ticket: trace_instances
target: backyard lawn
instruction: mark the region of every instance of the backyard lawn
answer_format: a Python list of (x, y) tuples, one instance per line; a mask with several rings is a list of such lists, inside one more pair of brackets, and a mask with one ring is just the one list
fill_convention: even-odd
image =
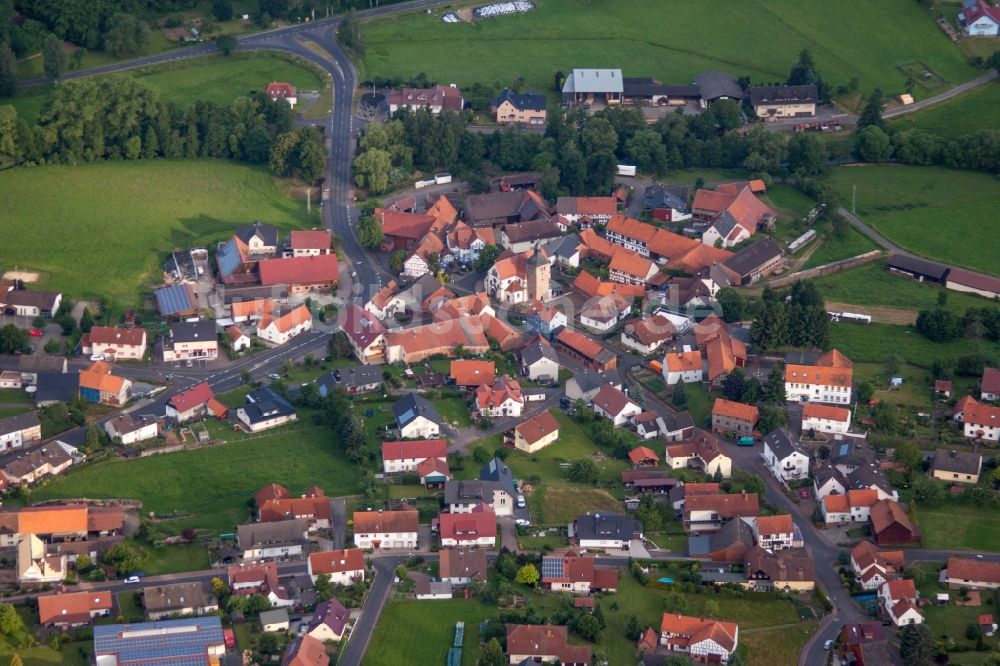
[(622, 503), (605, 490), (589, 486), (562, 484), (540, 486), (529, 498), (529, 504), (534, 525), (566, 525), (572, 522), (576, 517), (589, 512), (622, 512)]
[(474, 599), (454, 599), (433, 601), (388, 601), (382, 613), (363, 662), (364, 666), (396, 666), (400, 664), (442, 664), (446, 662), (447, 654), (454, 641), (456, 621), (465, 622), (462, 661), (463, 666), (471, 666), (476, 663), (479, 653), (479, 623), (496, 614), (496, 608)]
[(968, 665), (981, 664), (990, 651), (998, 650), (1000, 643), (996, 637), (983, 639), (988, 650), (981, 652), (974, 651), (976, 641), (966, 638), (967, 627), (971, 624), (978, 624), (978, 615), (987, 612), (996, 614), (993, 605), (994, 591), (981, 592), (982, 606), (958, 606), (954, 602), (957, 598), (958, 592), (938, 583), (938, 571), (946, 565), (942, 562), (920, 562), (909, 567), (908, 571), (918, 583), (918, 591), (923, 598), (934, 599), (939, 592), (947, 592), (950, 596), (950, 603), (943, 605), (932, 604), (920, 608), (935, 640), (943, 640), (947, 637), (966, 647), (967, 651), (956, 651), (949, 654), (951, 664)]
[(5, 192), (5, 204), (0, 210), (0, 229), (4, 236), (3, 263), (41, 274), (41, 280), (34, 288), (61, 291), (75, 298), (107, 299), (112, 305), (140, 305), (142, 294), (161, 278), (161, 262), (174, 247), (208, 247), (232, 234), (235, 226), (258, 220), (285, 229), (308, 226), (320, 220), (318, 208), (309, 218), (302, 203), (291, 198), (262, 167), (252, 167), (219, 160), (161, 160), (15, 169), (0, 173), (0, 191)]
[[(275, 430), (268, 436), (195, 450), (134, 459), (100, 462), (69, 473), (36, 490), (32, 496), (34, 500), (61, 498), (131, 498), (143, 501), (143, 512), (169, 513), (183, 511), (186, 515), (166, 524), (172, 529), (191, 527), (230, 532), (250, 515), (247, 501), (264, 485), (273, 482), (285, 485), (295, 495), (314, 485), (320, 485), (331, 497), (356, 492), (358, 470), (336, 450), (337, 445), (329, 428), (295, 425)], [(171, 568), (170, 559), (161, 563), (164, 568)]]
[[(678, 0), (652, 3), (641, 0), (595, 0), (585, 3), (574, 0), (537, 0), (534, 12), (468, 23), (444, 24), (439, 12), (412, 14), (370, 22), (364, 29), (367, 51), (361, 76), (410, 77), (424, 71), (431, 80), (463, 86), (476, 82), (506, 85), (523, 75), (528, 89), (548, 91), (551, 73), (589, 67), (625, 67), (624, 76), (651, 76), (668, 83), (689, 83), (696, 74), (717, 69), (750, 76), (757, 82), (784, 80), (803, 47), (811, 50), (823, 79), (837, 85), (858, 77), (863, 92), (879, 86), (888, 94), (903, 91), (908, 76), (901, 67), (909, 65), (923, 71), (925, 66), (952, 85), (972, 78), (976, 74), (959, 50), (934, 23), (929, 12), (913, 7), (910, 0), (823, 2), (819, 0), (723, 0), (710, 4)], [(921, 82), (913, 93), (920, 99), (940, 91)], [(878, 28), (892, 24), (892, 31)]]
[(974, 551), (1000, 551), (1000, 512), (995, 507), (984, 509), (967, 504), (946, 501), (933, 506), (917, 506), (916, 521), (922, 530), (922, 546), (932, 549), (966, 549)]
[(923, 129), (944, 137), (955, 137), (972, 134), (985, 129), (1000, 129), (1000, 83), (993, 82), (985, 85), (916, 113), (908, 114), (891, 121), (889, 125), (892, 129), (904, 130), (914, 128)]
[(995, 227), (996, 202), (1000, 197), (1000, 182), (990, 174), (971, 171), (953, 170), (939, 167), (891, 166), (867, 166), (863, 167), (839, 167), (832, 171), (829, 181), (844, 201), (851, 202), (853, 186), (857, 185), (857, 215), (899, 245), (915, 253), (953, 265), (999, 274), (1000, 239)]
[[(198, 100), (226, 106), (234, 99), (255, 90), (261, 90), (272, 81), (287, 81), (299, 90), (318, 91), (323, 87), (323, 81), (311, 70), (281, 58), (265, 54), (248, 54), (248, 57), (226, 58), (220, 55), (206, 56), (173, 63), (168, 66), (154, 66), (113, 76), (132, 76), (158, 92), (161, 98), (185, 106), (191, 106)], [(34, 125), (42, 107), (51, 94), (51, 86), (41, 86), (28, 89), (12, 100), (19, 116)]]

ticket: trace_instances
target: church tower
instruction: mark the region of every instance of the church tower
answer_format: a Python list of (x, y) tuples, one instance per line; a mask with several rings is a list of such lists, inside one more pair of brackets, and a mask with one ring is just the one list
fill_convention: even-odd
[(527, 276), (528, 303), (538, 299), (541, 301), (548, 300), (550, 293), (550, 266), (547, 259), (541, 249), (536, 249), (531, 257), (528, 259), (526, 269)]

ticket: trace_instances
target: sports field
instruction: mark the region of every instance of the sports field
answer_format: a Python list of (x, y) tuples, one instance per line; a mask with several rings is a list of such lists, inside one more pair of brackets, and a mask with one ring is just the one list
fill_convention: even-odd
[[(537, 0), (534, 12), (468, 23), (448, 24), (441, 20), (441, 10), (373, 21), (364, 30), (367, 47), (363, 76), (411, 76), (424, 72), (439, 83), (466, 85), (476, 82), (508, 84), (522, 74), (530, 88), (547, 90), (550, 73), (578, 68), (622, 68), (624, 76), (650, 76), (670, 83), (687, 83), (698, 73), (715, 69), (750, 75), (757, 83), (784, 80), (802, 48), (810, 48), (823, 78), (834, 85), (845, 84), (857, 75), (862, 92), (880, 86), (888, 93), (903, 91), (907, 76), (900, 67), (921, 63), (951, 85), (976, 76), (960, 51), (934, 23), (929, 13), (907, 0), (825, 2), (820, 0), (720, 0), (710, 3), (693, 0)], [(914, 94), (918, 99), (936, 93), (918, 86)]]
[(349, 494), (357, 489), (357, 469), (335, 450), (334, 435), (328, 428), (297, 424), (273, 431), (268, 436), (195, 450), (127, 460), (116, 459), (95, 464), (67, 474), (36, 490), (31, 498), (35, 501), (58, 498), (126, 498), (142, 500), (144, 512), (168, 513), (182, 511), (191, 516), (168, 523), (172, 528), (193, 527), (228, 532), (250, 515), (247, 501), (264, 485), (274, 482), (287, 486), (295, 496), (314, 485), (320, 486), (330, 496)]
[(900, 246), (917, 254), (951, 264), (1000, 275), (1000, 237), (997, 233), (997, 202), (1000, 198), (1000, 181), (987, 173), (953, 170), (937, 167), (891, 166), (838, 167), (831, 172), (830, 181), (839, 193), (846, 206), (850, 207), (853, 186), (857, 185), (857, 215)]
[[(197, 101), (207, 101), (226, 106), (234, 99), (251, 91), (263, 89), (270, 81), (282, 81), (290, 83), (300, 90), (320, 91), (324, 84), (312, 70), (272, 55), (256, 54), (242, 57), (205, 56), (160, 67), (152, 67), (133, 73), (116, 74), (115, 76), (135, 76), (145, 84), (159, 92), (161, 99), (175, 102), (183, 106), (193, 105)], [(30, 89), (12, 101), (20, 116), (33, 124), (50, 92), (49, 85)]]
[[(258, 220), (286, 229), (303, 226), (310, 222), (303, 203), (289, 197), (263, 167), (252, 167), (219, 160), (111, 162), (74, 166), (49, 166), (0, 172), (0, 192), (4, 193), (0, 216), (0, 234), (3, 238), (0, 254), (4, 265), (43, 273), (38, 288), (63, 291), (72, 297), (105, 298), (113, 305), (141, 305), (141, 295), (160, 279), (162, 262), (174, 247), (207, 246), (230, 235), (235, 226)], [(312, 225), (319, 221), (319, 212), (314, 208)]]
[(1000, 130), (1000, 83), (992, 82), (969, 92), (915, 113), (890, 121), (890, 127), (894, 129), (904, 129), (917, 128), (927, 130), (940, 136), (953, 137), (972, 134), (985, 129)]

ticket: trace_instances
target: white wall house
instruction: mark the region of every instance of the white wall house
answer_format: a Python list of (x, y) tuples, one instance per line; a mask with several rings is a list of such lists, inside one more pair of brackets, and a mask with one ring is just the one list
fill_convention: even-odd
[(790, 438), (785, 431), (779, 429), (771, 433), (764, 438), (764, 450), (763, 455), (765, 463), (776, 478), (784, 482), (808, 478), (809, 458)]

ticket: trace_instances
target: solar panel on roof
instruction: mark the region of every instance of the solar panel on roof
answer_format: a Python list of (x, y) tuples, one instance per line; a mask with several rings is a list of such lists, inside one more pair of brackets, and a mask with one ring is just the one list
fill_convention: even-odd
[(413, 409), (407, 409), (400, 417), (399, 421), (404, 424), (409, 422), (415, 418), (415, 414)]
[(542, 565), (542, 577), (546, 579), (551, 578), (561, 578), (563, 574), (563, 561), (561, 557), (544, 557)]
[(168, 315), (190, 309), (192, 306), (188, 296), (188, 291), (184, 285), (176, 285), (159, 289), (155, 292), (158, 308), (161, 314)]

